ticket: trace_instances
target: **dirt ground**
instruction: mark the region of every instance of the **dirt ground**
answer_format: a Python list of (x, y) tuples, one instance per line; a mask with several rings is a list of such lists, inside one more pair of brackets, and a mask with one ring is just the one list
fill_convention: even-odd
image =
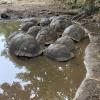
[[(61, 4), (56, 6), (51, 4), (52, 3), (44, 2), (44, 0), (7, 0), (11, 2), (7, 2), (3, 0), (0, 0), (1, 1), (0, 4), (0, 14), (2, 13), (6, 13), (10, 16), (11, 16), (12, 19), (19, 19), (33, 17), (42, 17), (51, 16), (65, 14), (73, 14), (73, 15), (77, 14), (78, 9), (73, 9), (72, 10), (71, 5), (69, 5), (66, 7)], [(93, 22), (93, 24), (98, 24), (97, 26), (99, 27), (98, 25), (100, 25), (100, 12), (99, 12), (95, 14), (91, 16), (90, 16), (87, 18), (81, 20), (84, 24), (85, 22), (89, 24), (89, 23)], [(72, 12), (74, 13), (69, 13)]]
[(4, 1), (0, 3), (0, 13), (6, 12), (7, 13), (13, 18), (23, 18), (28, 17), (43, 16), (47, 16), (56, 15), (60, 13), (63, 13), (64, 14), (68, 11), (69, 7), (66, 8), (61, 6), (62, 7), (58, 6), (53, 6), (49, 3), (42, 1), (40, 2), (32, 0), (28, 1), (30, 0), (26, 1), (20, 0), (16, 2), (11, 2), (7, 3), (9, 2), (4, 2)]

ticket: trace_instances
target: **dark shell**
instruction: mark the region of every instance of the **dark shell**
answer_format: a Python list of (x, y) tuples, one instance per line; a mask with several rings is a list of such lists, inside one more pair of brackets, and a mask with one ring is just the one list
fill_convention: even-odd
[(29, 22), (25, 22), (27, 23), (23, 23), (21, 26), (20, 30), (26, 32), (28, 31), (30, 27), (38, 25), (36, 24), (38, 23)]
[(12, 39), (17, 35), (20, 34), (26, 34), (24, 32), (20, 31), (16, 31), (12, 33), (11, 33), (7, 39), (7, 42), (8, 46), (11, 40)]
[(22, 32), (18, 31), (14, 31), (16, 32), (11, 33), (8, 38), (10, 40), (18, 34), (21, 33), (22, 35)]
[(72, 39), (71, 39), (66, 36), (58, 38), (55, 42), (56, 44), (60, 44), (65, 45), (68, 49), (69, 47), (70, 51), (72, 51), (76, 49), (75, 45)]
[(47, 26), (49, 27), (43, 27), (39, 32), (37, 35), (36, 40), (37, 40), (39, 44), (44, 44), (42, 45), (49, 44), (50, 44), (54, 42), (57, 38), (57, 34), (55, 30), (51, 27)]
[(78, 42), (79, 41), (82, 39), (86, 36), (85, 33), (84, 29), (83, 29), (78, 25), (74, 25), (76, 24), (72, 25), (66, 28), (63, 33), (62, 36), (67, 36)]
[(38, 33), (41, 29), (43, 27), (39, 26), (32, 26), (34, 27), (30, 27), (27, 33), (28, 34), (32, 36), (36, 37)]
[(54, 26), (57, 32), (62, 32), (64, 29), (72, 24), (71, 20), (67, 18), (69, 17), (65, 16), (59, 16), (57, 17), (56, 17), (51, 21), (50, 26)]
[(40, 22), (40, 26), (45, 26), (49, 25), (51, 21), (50, 20), (49, 18), (42, 18)]
[(52, 59), (54, 59), (58, 61), (67, 61), (75, 56), (74, 55), (74, 54), (70, 52), (70, 51), (65, 45), (59, 44), (51, 44), (48, 48), (44, 50), (44, 55)]
[(12, 38), (9, 45), (9, 50), (10, 54), (17, 56), (30, 57), (34, 57), (40, 55), (42, 52), (40, 48), (40, 47), (35, 39), (36, 38), (31, 37), (30, 35), (24, 34), (18, 34)]

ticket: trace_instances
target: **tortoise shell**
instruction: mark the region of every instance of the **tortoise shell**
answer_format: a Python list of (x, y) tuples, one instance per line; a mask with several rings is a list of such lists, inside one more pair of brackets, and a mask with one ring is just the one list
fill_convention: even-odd
[(37, 35), (36, 39), (38, 42), (39, 43), (44, 45), (53, 43), (57, 38), (57, 32), (52, 28), (54, 27), (52, 27), (46, 26), (48, 27), (43, 27), (39, 32)]
[(78, 25), (74, 24), (70, 26), (65, 29), (62, 35), (63, 36), (67, 36), (74, 40), (78, 42), (79, 41), (85, 37), (86, 36), (85, 33), (84, 29), (83, 29)]
[(32, 36), (36, 37), (38, 33), (42, 28), (41, 26), (32, 26), (34, 27), (30, 27), (27, 33), (28, 34)]
[(31, 36), (27, 34), (20, 34), (22, 33), (16, 35), (10, 40), (9, 45), (9, 50), (10, 54), (17, 56), (30, 57), (34, 57), (39, 55), (43, 52), (42, 51), (40, 47), (34, 37)]
[(61, 16), (56, 17), (51, 21), (50, 26), (55, 26), (56, 31), (58, 32), (62, 32), (64, 29), (72, 24), (71, 20), (67, 18), (69, 17), (63, 15)]
[(74, 51), (76, 48), (74, 43), (73, 40), (66, 36), (58, 38), (55, 42), (56, 44), (60, 44), (65, 45), (68, 49), (69, 47), (70, 51)]
[(70, 53), (70, 51), (65, 45), (59, 44), (51, 44), (49, 47), (44, 50), (44, 55), (52, 59), (54, 59), (58, 61), (67, 61), (75, 56), (74, 55), (71, 51)]

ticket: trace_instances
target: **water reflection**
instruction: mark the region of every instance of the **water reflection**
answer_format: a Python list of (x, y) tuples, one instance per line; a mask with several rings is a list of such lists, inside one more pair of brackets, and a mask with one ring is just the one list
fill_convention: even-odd
[[(18, 28), (19, 24), (14, 22), (7, 24), (2, 24), (0, 27), (0, 31), (2, 35), (0, 37), (0, 55), (3, 55), (1, 56), (0, 57), (0, 80), (1, 88), (3, 93), (0, 94), (0, 100), (72, 100), (73, 97), (77, 89), (85, 75), (85, 70), (83, 62), (84, 49), (85, 47), (88, 43), (88, 39), (83, 40), (82, 43), (76, 44), (81, 47), (82, 50), (81, 51), (77, 56), (77, 57), (73, 59), (68, 62), (61, 63), (54, 61), (42, 56), (34, 58), (35, 59), (27, 59), (23, 58), (21, 59), (16, 57), (8, 56), (7, 57), (6, 48), (3, 46), (5, 45), (5, 41), (1, 41), (5, 39), (6, 39), (9, 34), (9, 33), (14, 31)], [(10, 28), (7, 27), (9, 26)], [(3, 53), (4, 50), (4, 55)]]
[(25, 71), (23, 70), (25, 69), (21, 69), (21, 71), (19, 68), (15, 68), (15, 64), (9, 60), (8, 56), (7, 55), (6, 49), (5, 45), (6, 47), (5, 39), (4, 35), (1, 35), (0, 38), (0, 83), (8, 82), (11, 83), (15, 80), (16, 80), (16, 73), (21, 72)]

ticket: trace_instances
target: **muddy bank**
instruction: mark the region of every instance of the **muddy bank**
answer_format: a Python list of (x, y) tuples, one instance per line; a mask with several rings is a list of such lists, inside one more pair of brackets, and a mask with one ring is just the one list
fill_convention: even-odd
[(11, 19), (20, 19), (34, 17), (44, 17), (49, 16), (49, 17), (51, 16), (64, 14), (75, 15), (79, 12), (78, 11), (76, 8), (75, 10), (71, 9), (71, 5), (67, 5), (66, 7), (61, 4), (59, 5), (54, 5), (50, 3), (43, 1), (45, 2), (41, 1), (42, 2), (38, 1), (26, 1), (22, 0), (20, 1), (9, 3), (0, 3), (0, 16), (3, 12), (4, 13), (11, 17)]
[(74, 99), (72, 100), (100, 100), (100, 34), (98, 33), (91, 33), (93, 34), (89, 34), (90, 42), (85, 51), (84, 63), (86, 67), (87, 73), (85, 78), (79, 88)]

